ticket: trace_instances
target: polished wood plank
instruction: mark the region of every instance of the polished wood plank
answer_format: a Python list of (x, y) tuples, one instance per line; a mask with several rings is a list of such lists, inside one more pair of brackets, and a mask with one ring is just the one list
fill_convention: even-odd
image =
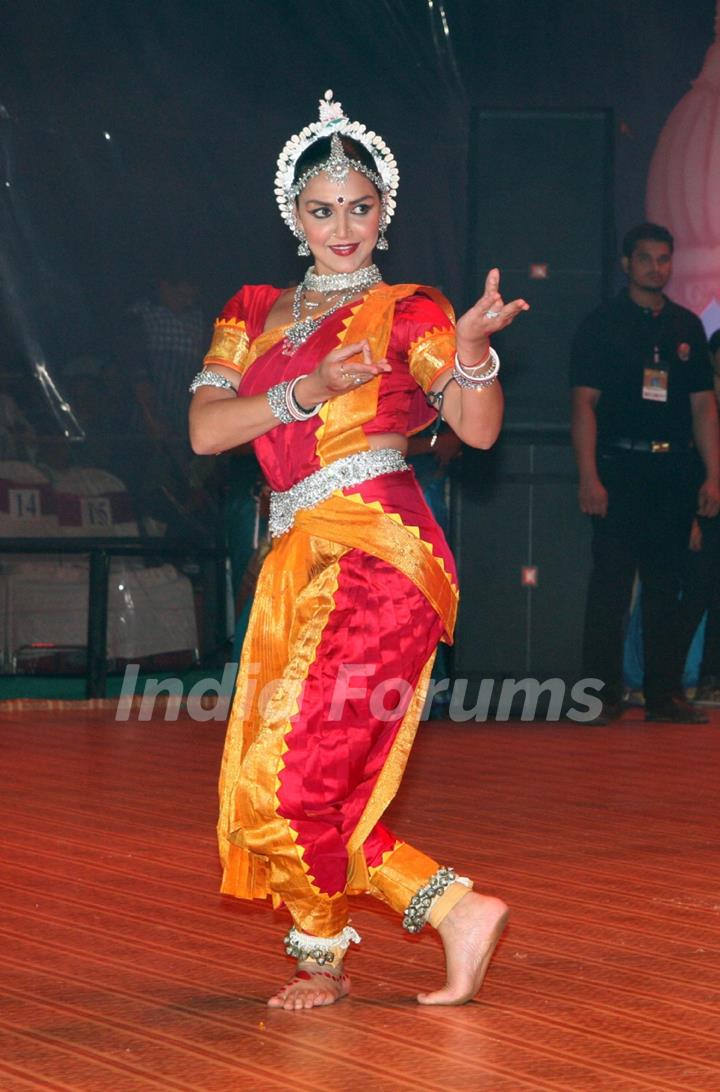
[(438, 984), (442, 973), (437, 936), (407, 937), (390, 911), (369, 899), (357, 899), (353, 917), (364, 944), (350, 956), (354, 995), (334, 1007), (300, 1014), (267, 1010), (264, 999), (289, 971), (280, 943), (288, 918), (259, 903), (248, 905), (220, 897), (214, 837), (216, 778), (224, 728), (217, 722), (114, 721), (111, 711), (68, 708), (0, 712), (4, 789), (0, 802), (3, 893), (0, 909), (0, 1087), (4, 1089), (143, 1090), (167, 1089), (432, 1090), (456, 1085), (479, 1090), (715, 1090), (720, 1087), (720, 914), (717, 803), (720, 792), (720, 714), (707, 726), (645, 725), (636, 712), (609, 728), (538, 724), (424, 724), (401, 792), (388, 817), (397, 832), (512, 903), (513, 918), (477, 1001), (458, 1009), (426, 1009), (415, 1004), (414, 993)]

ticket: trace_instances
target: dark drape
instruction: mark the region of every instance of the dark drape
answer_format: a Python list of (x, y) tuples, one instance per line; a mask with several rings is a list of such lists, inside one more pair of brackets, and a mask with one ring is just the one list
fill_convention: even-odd
[[(401, 175), (399, 209), (390, 234), (392, 249), (383, 264), (387, 277), (440, 284), (460, 304), (480, 286), (466, 284), (468, 233), (466, 170), (469, 107), (566, 109), (613, 107), (617, 123), (616, 222), (620, 231), (642, 217), (646, 166), (664, 119), (697, 72), (712, 35), (713, 1), (617, 0), (586, 6), (571, 0), (501, 4), (472, 0), (205, 0), (121, 0), (90, 3), (71, 0), (4, 4), (0, 48), (3, 360), (46, 369), (46, 391), (58, 387), (53, 423), (73, 428), (61, 404), (64, 363), (89, 348), (102, 349), (125, 302), (142, 291), (159, 255), (172, 249), (200, 273), (210, 313), (245, 280), (289, 282), (303, 269), (273, 204), (272, 183), (276, 156), (285, 138), (315, 116), (318, 97), (331, 86), (351, 116), (382, 133), (398, 158)], [(492, 217), (492, 196), (477, 217)]]

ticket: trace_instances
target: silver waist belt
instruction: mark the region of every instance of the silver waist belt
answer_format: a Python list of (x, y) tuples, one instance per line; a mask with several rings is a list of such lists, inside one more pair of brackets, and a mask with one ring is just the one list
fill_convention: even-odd
[(272, 537), (278, 537), (291, 529), (297, 512), (303, 509), (311, 509), (331, 496), (335, 491), (356, 485), (388, 473), (406, 470), (408, 466), (402, 453), (394, 449), (381, 449), (358, 452), (340, 459), (310, 474), (286, 491), (270, 493), (269, 530)]

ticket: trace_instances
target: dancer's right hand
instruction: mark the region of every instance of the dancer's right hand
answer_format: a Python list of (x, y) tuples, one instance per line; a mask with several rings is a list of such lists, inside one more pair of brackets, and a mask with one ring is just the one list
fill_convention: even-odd
[(376, 376), (393, 370), (385, 357), (373, 361), (370, 345), (366, 339), (360, 342), (348, 344), (333, 350), (325, 356), (316, 369), (298, 383), (295, 392), (298, 402), (303, 406), (308, 407), (346, 393), (371, 380)]

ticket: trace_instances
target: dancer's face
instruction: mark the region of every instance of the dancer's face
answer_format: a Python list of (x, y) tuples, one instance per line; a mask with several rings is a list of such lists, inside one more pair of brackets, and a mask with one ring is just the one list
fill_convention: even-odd
[(344, 183), (333, 182), (324, 172), (311, 179), (299, 196), (297, 216), (304, 231), (318, 274), (348, 273), (372, 264), (372, 253), (377, 241), (381, 214), (381, 199), (375, 187), (362, 173), (350, 170)]

